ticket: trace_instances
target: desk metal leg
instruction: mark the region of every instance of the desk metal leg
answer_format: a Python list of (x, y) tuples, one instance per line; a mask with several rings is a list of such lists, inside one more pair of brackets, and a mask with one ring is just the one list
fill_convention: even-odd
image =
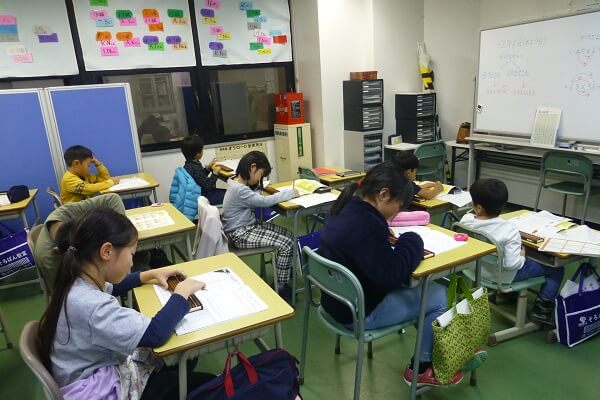
[(419, 315), (417, 325), (417, 332), (414, 356), (413, 357), (413, 376), (410, 391), (410, 399), (415, 400), (417, 395), (417, 383), (420, 361), (420, 355), (422, 344), (422, 339), (424, 327), (424, 322), (427, 300), (427, 293), (429, 284), (431, 279), (431, 274), (421, 281), (421, 296), (419, 308)]
[(33, 225), (35, 225), (39, 223), (41, 219), (40, 216), (40, 214), (36, 198), (34, 198), (33, 201), (34, 209), (36, 217), (36, 218), (34, 221)]
[(26, 210), (24, 210), (20, 213), (24, 228), (29, 229), (29, 227), (26, 215)]
[(469, 188), (473, 182), (474, 180), (474, 172), (475, 174), (474, 167), (475, 169), (474, 162), (476, 154), (475, 145), (473, 141), (469, 141), (469, 152), (468, 165), (467, 184), (467, 188)]
[(451, 175), (450, 184), (453, 185), (454, 185), (455, 178), (455, 174), (456, 154), (456, 147), (452, 146), (451, 149)]
[(281, 325), (282, 324), (278, 323), (274, 325), (275, 335), (275, 347), (278, 348), (283, 348), (283, 343), (282, 336)]
[(293, 244), (292, 242), (293, 247), (291, 267), (291, 275), (290, 277), (292, 285), (292, 307), (295, 307), (296, 301), (296, 275), (298, 254), (297, 243), (298, 233), (298, 229), (300, 213), (301, 209), (295, 210), (293, 221), (293, 230), (292, 234)]
[(185, 238), (186, 236), (186, 244), (187, 256), (189, 258), (185, 261), (192, 261), (193, 259), (192, 245), (191, 243), (190, 234), (186, 233)]
[(179, 371), (179, 400), (186, 400), (187, 396), (187, 361), (189, 356), (194, 349), (188, 350), (182, 353), (180, 358), (178, 367)]

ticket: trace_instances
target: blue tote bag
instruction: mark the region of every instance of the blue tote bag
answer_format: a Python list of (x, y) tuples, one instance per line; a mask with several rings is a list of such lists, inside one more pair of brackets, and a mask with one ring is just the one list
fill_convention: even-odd
[(570, 296), (566, 297), (559, 295), (556, 299), (556, 324), (558, 341), (563, 344), (572, 347), (586, 340), (600, 332), (600, 289), (588, 291), (584, 291), (584, 281), (588, 275), (600, 280), (600, 278), (591, 264), (587, 263), (582, 263), (570, 281), (578, 283), (578, 291)]
[(35, 266), (33, 255), (27, 241), (27, 230), (23, 229), (0, 240), (0, 280), (22, 270)]

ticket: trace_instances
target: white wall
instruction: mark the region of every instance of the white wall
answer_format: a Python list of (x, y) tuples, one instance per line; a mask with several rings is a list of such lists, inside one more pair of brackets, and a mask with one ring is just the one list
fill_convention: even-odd
[(378, 78), (384, 79), (384, 139), (387, 143), (387, 136), (395, 134), (396, 127), (395, 114), (395, 94), (406, 92), (420, 92), (422, 88), (416, 53), (416, 43), (423, 40), (424, 27), (423, 22), (424, 5), (423, 1), (405, 0), (373, 0), (373, 33), (374, 69), (378, 71)]
[(291, 0), (293, 53), (296, 72), (296, 82), (297, 90), (303, 93), (304, 98), (306, 119), (311, 125), (313, 160), (313, 165), (325, 165), (325, 154), (322, 105), (320, 46), (319, 39), (318, 0)]
[(320, 165), (343, 165), (343, 96), (342, 81), (349, 79), (349, 72), (369, 70), (374, 69), (373, 55), (372, 0), (320, 0), (318, 3), (321, 80), (324, 150), (323, 160), (318, 160)]

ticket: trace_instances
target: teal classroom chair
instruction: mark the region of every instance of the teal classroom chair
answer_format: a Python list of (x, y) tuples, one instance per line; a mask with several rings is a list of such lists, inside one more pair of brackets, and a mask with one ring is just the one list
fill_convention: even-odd
[(54, 209), (56, 209), (63, 205), (63, 202), (59, 194), (51, 187), (47, 187), (46, 191), (50, 196), (52, 200), (54, 205)]
[[(546, 189), (563, 194), (563, 198), (562, 215), (565, 216), (567, 195), (579, 196), (585, 196), (584, 205), (580, 223), (584, 225), (590, 196), (593, 192), (591, 183), (593, 175), (593, 164), (586, 156), (555, 151), (550, 151), (545, 153), (541, 161), (540, 178), (534, 210), (537, 212), (542, 189)], [(568, 175), (571, 179), (554, 183), (547, 183), (547, 173)], [(580, 178), (584, 182), (579, 182), (573, 181), (573, 178)]]
[[(452, 230), (458, 232), (467, 234), (471, 237), (491, 244), (497, 247), (496, 253), (484, 257), (476, 260), (476, 262), (496, 269), (498, 277), (493, 281), (481, 278), (481, 285), (498, 294), (518, 293), (518, 297), (516, 309), (516, 313), (514, 314), (490, 302), (490, 306), (492, 310), (514, 323), (514, 326), (497, 332), (491, 333), (488, 337), (488, 345), (492, 346), (498, 343), (539, 329), (538, 325), (527, 321), (526, 315), (527, 311), (528, 289), (532, 287), (541, 285), (546, 282), (543, 276), (530, 278), (522, 281), (513, 282), (509, 284), (503, 283), (499, 283), (503, 268), (503, 248), (497, 245), (496, 241), (487, 234), (483, 232), (465, 226), (460, 223), (453, 223)], [(463, 270), (463, 273), (470, 281), (475, 282), (475, 271), (472, 269)]]
[[(372, 348), (373, 341), (386, 335), (400, 331), (407, 326), (416, 324), (416, 320), (409, 320), (404, 323), (389, 326), (384, 328), (369, 330), (365, 330), (364, 325), (365, 312), (364, 293), (360, 283), (353, 273), (343, 266), (319, 255), (308, 247), (303, 247), (306, 260), (304, 267), (304, 283), (306, 296), (299, 378), (300, 385), (304, 383), (304, 371), (306, 364), (306, 357), (310, 306), (317, 308), (319, 317), (326, 327), (336, 334), (336, 342), (335, 353), (339, 355), (341, 336), (354, 338), (358, 341), (354, 389), (354, 400), (359, 400), (364, 348), (364, 344), (368, 343), (368, 358), (372, 359), (373, 355)], [(353, 328), (349, 329), (339, 323), (325, 311), (321, 305), (313, 301), (311, 289), (311, 284), (319, 288), (322, 293), (326, 293), (348, 306), (352, 313), (353, 319)]]
[(415, 149), (414, 154), (419, 161), (419, 167), (417, 171), (417, 176), (418, 180), (432, 180), (425, 178), (433, 177), (433, 180), (439, 180), (445, 183), (445, 173), (444, 169), (446, 160), (446, 152), (445, 143), (442, 141), (435, 141), (437, 142), (424, 143)]

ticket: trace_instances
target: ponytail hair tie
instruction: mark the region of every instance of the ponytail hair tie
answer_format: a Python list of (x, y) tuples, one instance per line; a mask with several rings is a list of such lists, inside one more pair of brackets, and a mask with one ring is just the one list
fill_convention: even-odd
[(77, 248), (71, 245), (70, 245), (67, 250), (72, 253), (75, 254), (78, 252)]
[(363, 179), (362, 179), (357, 182), (357, 186), (358, 188), (362, 188), (363, 184)]

